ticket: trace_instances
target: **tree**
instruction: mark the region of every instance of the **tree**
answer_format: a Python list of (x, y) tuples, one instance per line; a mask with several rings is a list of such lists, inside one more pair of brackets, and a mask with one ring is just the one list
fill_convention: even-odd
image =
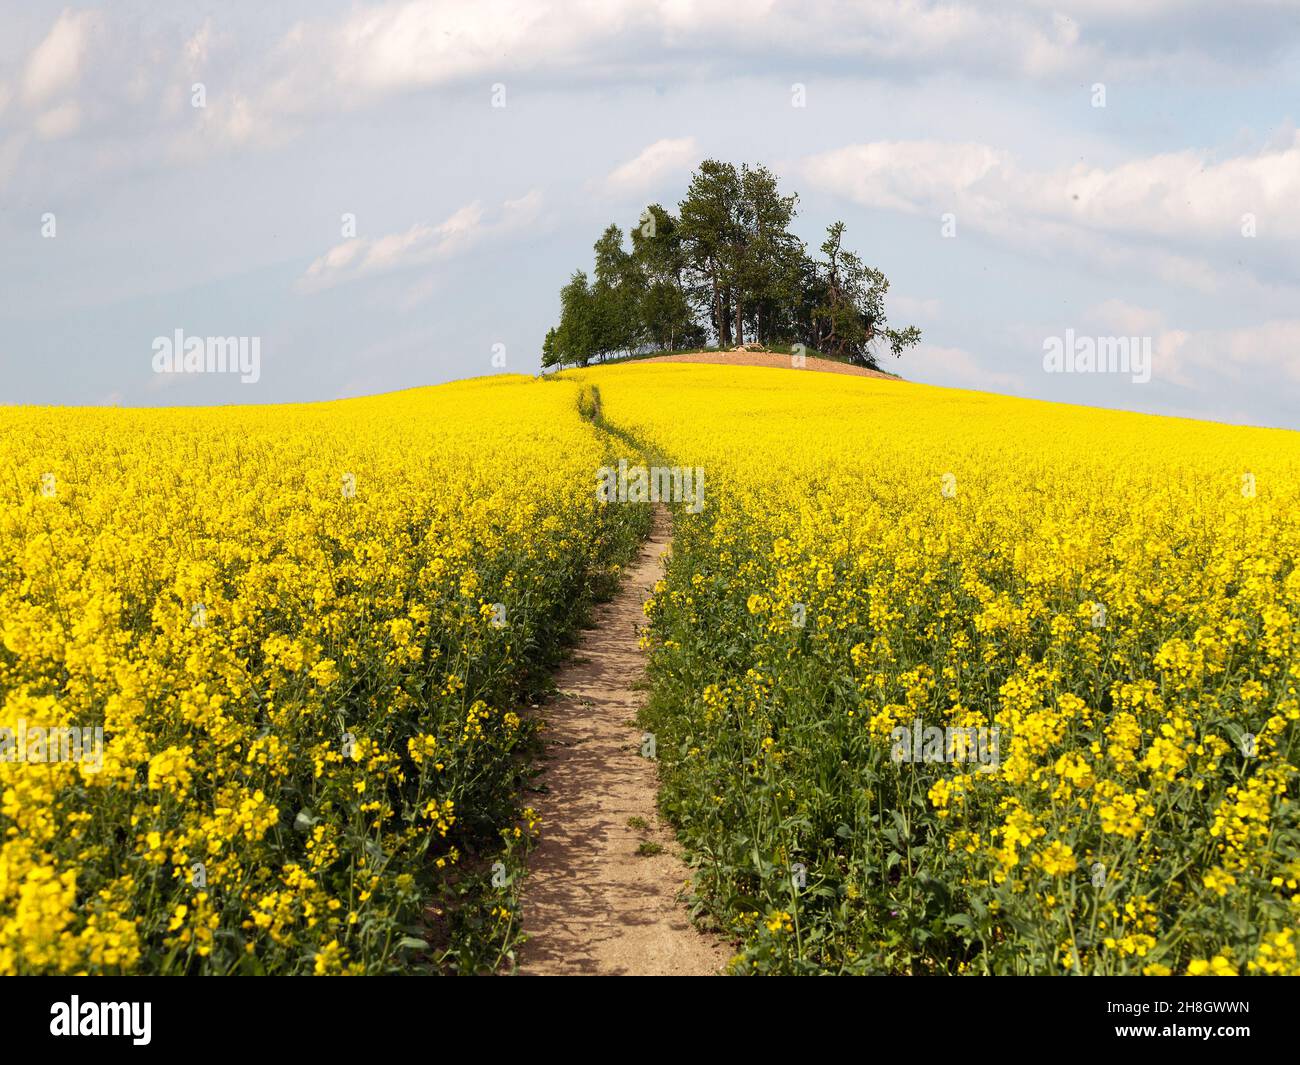
[(561, 361), (556, 338), (558, 332), (557, 327), (551, 327), (546, 333), (542, 347), (541, 364), (544, 368), (558, 365)]
[(828, 227), (827, 236), (820, 249), (827, 259), (817, 267), (814, 283), (821, 301), (812, 310), (810, 346), (832, 355), (843, 357), (858, 365), (876, 367), (872, 344), (880, 340), (887, 341), (894, 356), (899, 357), (904, 349), (920, 341), (920, 331), (915, 327), (896, 330), (889, 329), (884, 308), (884, 298), (890, 284), (884, 274), (877, 269), (866, 267), (858, 255), (841, 247), (845, 224), (838, 221)]
[(622, 229), (611, 223), (594, 245), (595, 256), (594, 283), (592, 290), (596, 350), (601, 358), (619, 351), (630, 353), (641, 343), (641, 323), (637, 304), (645, 285), (644, 278), (633, 258), (624, 248)]
[(736, 168), (730, 164), (707, 160), (693, 178), (684, 201), (680, 204), (682, 240), (698, 303), (709, 308), (711, 324), (721, 346), (731, 346), (733, 330), (737, 344), (744, 345), (747, 326), (752, 337), (765, 342), (777, 338), (784, 310), (793, 300), (803, 252), (802, 242), (789, 231), (798, 197), (781, 195), (775, 175), (763, 166)]
[(736, 253), (737, 268), (736, 305), (737, 341), (743, 345), (746, 324), (751, 326), (750, 335), (763, 344), (782, 338), (785, 312), (796, 300), (800, 264), (805, 257), (803, 243), (788, 230), (796, 212), (797, 195), (781, 196), (775, 175), (762, 166), (751, 168), (746, 165), (741, 170)]
[(686, 197), (680, 205), (680, 225), (691, 287), (695, 300), (707, 308), (713, 332), (722, 348), (731, 346), (733, 316), (732, 292), (739, 279), (736, 252), (741, 240), (737, 232), (740, 212), (740, 177), (732, 164), (706, 159), (691, 180)]
[(552, 362), (545, 363), (546, 350), (544, 344), (544, 365), (567, 364), (585, 365), (597, 354), (594, 305), (586, 274), (581, 270), (575, 271), (561, 292), (561, 323), (548, 334)]
[(687, 267), (678, 220), (657, 203), (646, 208), (631, 233), (633, 249), (632, 257), (645, 283), (638, 307), (643, 341), (661, 350), (672, 350), (704, 341), (704, 332), (697, 324), (685, 283)]
[(865, 366), (876, 366), (875, 350), (885, 343), (896, 357), (921, 339), (918, 328), (890, 329), (883, 307), (889, 280), (843, 246), (844, 223), (834, 222), (820, 248), (823, 259), (812, 259), (791, 228), (799, 197), (781, 194), (777, 178), (768, 168), (706, 160), (692, 177), (677, 217), (657, 203), (647, 207), (631, 232), (631, 251), (626, 251), (622, 229), (610, 224), (594, 245), (595, 261), (592, 283), (582, 271), (575, 272), (561, 292), (561, 322), (545, 336), (543, 364), (582, 364), (618, 353), (701, 344), (710, 332), (724, 348), (752, 337), (765, 344), (791, 342)]

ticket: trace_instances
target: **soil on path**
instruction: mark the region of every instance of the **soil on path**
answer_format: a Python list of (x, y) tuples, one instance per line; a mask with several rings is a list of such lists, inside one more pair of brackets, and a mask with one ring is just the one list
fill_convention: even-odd
[(634, 720), (644, 697), (644, 662), (638, 638), (645, 621), (642, 606), (663, 571), (662, 556), (671, 541), (669, 514), (659, 507), (652, 534), (628, 570), (614, 599), (595, 608), (593, 625), (555, 679), (560, 695), (545, 708), (547, 761), (536, 785), (541, 791), (533, 805), (542, 818), (540, 843), (531, 855), (522, 897), (523, 928), (529, 939), (518, 949), (518, 971), (523, 974), (704, 975), (718, 973), (732, 953), (719, 939), (694, 929), (681, 896), (690, 876), (671, 831), (659, 821), (656, 809), (657, 763), (641, 755), (642, 734)]
[[(655, 363), (666, 362), (752, 366), (793, 369), (791, 356), (777, 353), (731, 350), (659, 356), (642, 359), (636, 362)], [(823, 372), (870, 377), (898, 382), (901, 378), (868, 368), (807, 355), (802, 370), (816, 372)]]

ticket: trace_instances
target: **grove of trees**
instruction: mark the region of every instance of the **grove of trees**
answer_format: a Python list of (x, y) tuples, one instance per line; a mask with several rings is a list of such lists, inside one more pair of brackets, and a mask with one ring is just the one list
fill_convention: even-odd
[(783, 195), (768, 168), (707, 160), (699, 166), (675, 215), (657, 203), (647, 207), (632, 230), (630, 251), (618, 224), (608, 226), (594, 245), (595, 259), (591, 274), (577, 269), (561, 291), (561, 321), (545, 335), (542, 365), (584, 364), (616, 356), (699, 347), (711, 341), (723, 349), (755, 342), (766, 346), (802, 344), (808, 350), (875, 367), (877, 351), (886, 346), (895, 357), (921, 339), (918, 328), (890, 329), (883, 306), (889, 280), (843, 246), (844, 223), (831, 224), (817, 258), (809, 255), (804, 243), (789, 230), (796, 213), (797, 195)]

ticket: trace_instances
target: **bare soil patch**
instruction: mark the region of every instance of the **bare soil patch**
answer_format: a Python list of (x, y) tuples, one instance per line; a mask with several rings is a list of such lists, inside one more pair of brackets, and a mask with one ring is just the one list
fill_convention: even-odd
[[(652, 363), (666, 362), (703, 363), (742, 366), (759, 366), (792, 369), (791, 356), (772, 352), (734, 351), (718, 351), (659, 356), (637, 361)], [(870, 377), (894, 381), (899, 379), (882, 372), (831, 360), (808, 356), (802, 371), (825, 372)]]

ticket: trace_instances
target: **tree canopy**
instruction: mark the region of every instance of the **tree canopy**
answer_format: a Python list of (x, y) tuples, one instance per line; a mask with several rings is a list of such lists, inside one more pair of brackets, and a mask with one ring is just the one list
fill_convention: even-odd
[(710, 339), (723, 348), (755, 342), (766, 346), (792, 344), (874, 368), (877, 355), (885, 346), (896, 358), (921, 339), (918, 328), (892, 329), (887, 322), (884, 305), (889, 283), (885, 275), (843, 247), (844, 222), (832, 223), (815, 259), (790, 228), (797, 212), (798, 195), (782, 195), (776, 176), (765, 167), (705, 160), (693, 176), (675, 215), (657, 203), (647, 207), (630, 231), (630, 251), (619, 225), (610, 224), (595, 243), (592, 275), (576, 270), (560, 292), (561, 322), (547, 332), (543, 347), (543, 366), (584, 365), (610, 357), (701, 346)]

